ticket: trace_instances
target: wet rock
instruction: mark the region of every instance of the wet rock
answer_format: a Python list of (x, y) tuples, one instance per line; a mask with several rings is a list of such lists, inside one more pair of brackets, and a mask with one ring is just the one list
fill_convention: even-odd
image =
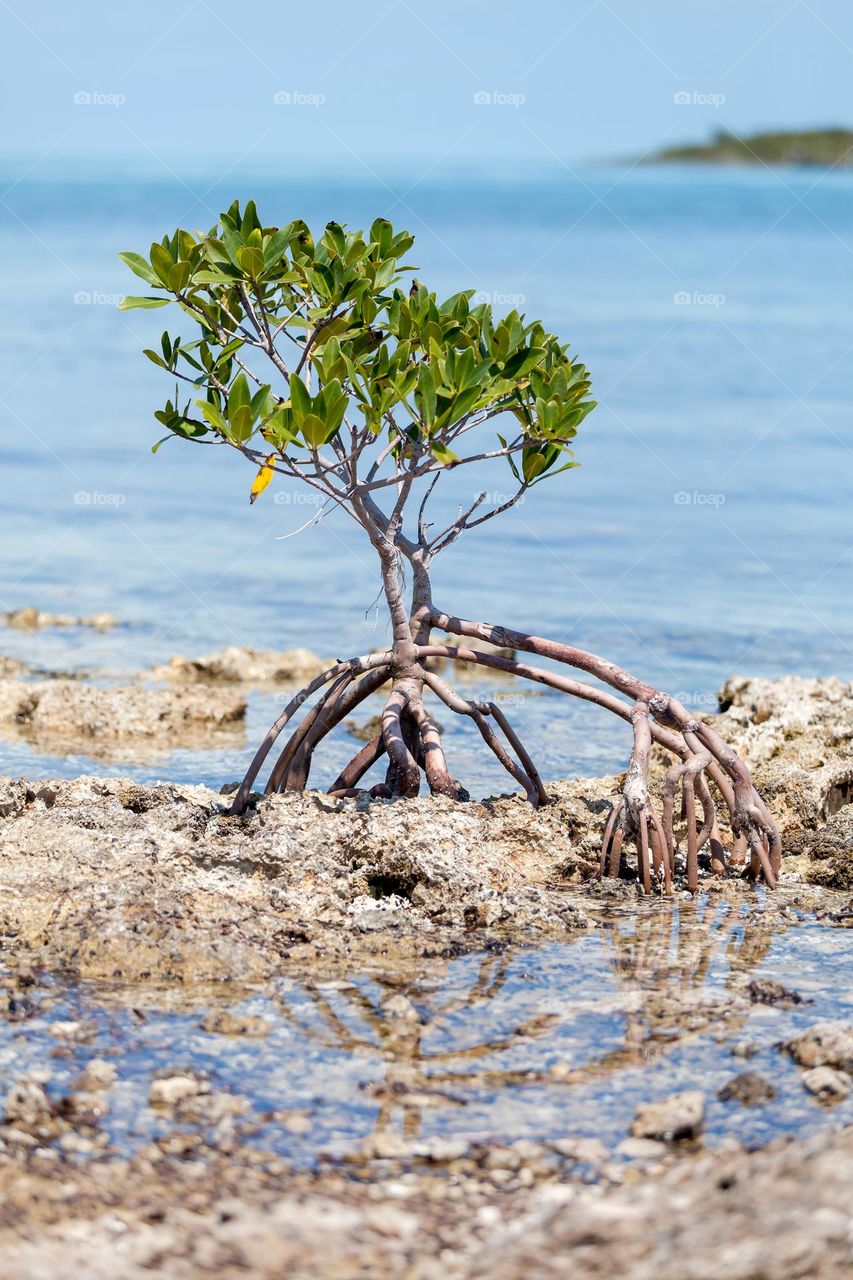
[(641, 1177), (614, 1189), (582, 1188), (520, 1221), (515, 1218), (495, 1224), (462, 1273), (466, 1280), (560, 1280), (569, 1275), (626, 1280), (783, 1280), (809, 1276), (809, 1280), (838, 1280), (853, 1269), (853, 1244), (849, 1230), (849, 1189), (853, 1171), (853, 1133), (834, 1138), (780, 1146), (755, 1154), (733, 1151), (678, 1165), (661, 1176)]
[(185, 1101), (210, 1093), (210, 1086), (208, 1082), (186, 1074), (178, 1074), (153, 1080), (149, 1090), (149, 1104), (154, 1108), (173, 1109)]
[(646, 1138), (634, 1137), (623, 1140), (616, 1148), (616, 1154), (625, 1158), (635, 1160), (655, 1160), (666, 1154), (669, 1149), (666, 1143)]
[(344, 721), (344, 726), (350, 735), (359, 741), (368, 741), (381, 731), (382, 723), (382, 715), (376, 715), (364, 722), (348, 719)]
[(655, 1139), (668, 1142), (695, 1138), (702, 1130), (705, 1114), (705, 1094), (698, 1090), (690, 1090), (672, 1095), (662, 1100), (641, 1105), (637, 1110), (631, 1129), (632, 1137)]
[(102, 1090), (92, 1090), (80, 1089), (73, 1092), (62, 1099), (59, 1108), (60, 1114), (78, 1124), (93, 1126), (109, 1111), (109, 1104)]
[(52, 1022), (47, 1030), (58, 1039), (79, 1043), (84, 1043), (92, 1039), (95, 1033), (95, 1028), (90, 1024), (75, 1020), (58, 1020)]
[(816, 1066), (802, 1073), (801, 1080), (806, 1089), (821, 1100), (834, 1103), (845, 1099), (851, 1091), (851, 1077), (844, 1072), (838, 1071), (828, 1066)]
[(736, 1101), (745, 1106), (760, 1106), (776, 1097), (776, 1091), (772, 1084), (758, 1072), (743, 1072), (725, 1083), (717, 1092), (717, 1097), (722, 1101)]
[(95, 1092), (110, 1089), (117, 1079), (117, 1070), (114, 1064), (100, 1058), (95, 1058), (88, 1063), (76, 1083), (77, 1090)]
[(599, 1139), (591, 1138), (557, 1138), (549, 1144), (554, 1151), (565, 1159), (587, 1165), (596, 1166), (604, 1162), (608, 1157), (609, 1153), (606, 1146)]
[(219, 651), (193, 659), (178, 655), (173, 656), (166, 664), (156, 668), (151, 674), (154, 679), (188, 683), (246, 683), (253, 684), (299, 682), (308, 682), (331, 664), (304, 647), (281, 651), (262, 651), (247, 647), (229, 646)]
[(784, 1046), (799, 1065), (810, 1068), (828, 1066), (853, 1074), (853, 1026), (840, 1023), (825, 1022), (816, 1024), (789, 1042)]
[(715, 720), (715, 728), (744, 756), (783, 833), (785, 853), (801, 852), (804, 834), (816, 830), (853, 799), (853, 685), (833, 678), (812, 679), (790, 676), (775, 680), (732, 676), (717, 696), (725, 712)]
[(227, 1036), (244, 1036), (250, 1038), (261, 1038), (267, 1036), (271, 1029), (269, 1022), (262, 1017), (231, 1010), (213, 1010), (202, 1019), (201, 1026), (204, 1031)]
[(0, 679), (0, 728), (15, 729), (42, 750), (53, 752), (83, 753), (103, 757), (115, 756), (117, 744), (128, 743), (133, 759), (137, 758), (140, 743), (149, 743), (162, 750), (195, 744), (209, 746), (208, 732), (229, 729), (243, 721), (247, 702), (237, 693), (199, 689), (152, 690), (137, 686), (102, 688), (64, 680), (33, 682)]
[(111, 614), (104, 612), (82, 617), (76, 617), (72, 615), (51, 613), (29, 606), (0, 614), (0, 622), (9, 627), (28, 630), (55, 627), (89, 627), (99, 630), (106, 630), (116, 626), (116, 620)]
[(35, 1003), (28, 995), (18, 994), (10, 996), (7, 1002), (7, 1014), (9, 1021), (23, 1021), (32, 1016), (38, 1010)]
[(750, 981), (746, 987), (751, 1000), (755, 1003), (774, 1005), (787, 1008), (803, 1003), (803, 997), (796, 992), (787, 989), (780, 983), (772, 979), (761, 977)]
[(384, 1160), (394, 1160), (411, 1158), (412, 1152), (412, 1144), (393, 1131), (379, 1131), (366, 1138), (361, 1147), (360, 1152), (361, 1156), (371, 1159)]
[(810, 883), (836, 889), (847, 890), (853, 889), (853, 804), (848, 803), (815, 831), (806, 835), (802, 843), (802, 851), (811, 860), (806, 875)]
[(29, 1129), (51, 1119), (53, 1115), (53, 1106), (41, 1082), (29, 1076), (21, 1076), (11, 1087), (5, 1099), (4, 1123)]

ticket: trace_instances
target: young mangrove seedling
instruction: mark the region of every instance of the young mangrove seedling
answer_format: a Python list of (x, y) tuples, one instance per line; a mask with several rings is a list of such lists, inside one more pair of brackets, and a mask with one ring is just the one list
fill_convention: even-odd
[[(624, 845), (635, 843), (641, 884), (671, 886), (675, 869), (674, 799), (681, 790), (689, 889), (698, 886), (698, 854), (708, 844), (712, 868), (722, 873), (726, 863), (711, 786), (725, 802), (733, 838), (730, 861), (774, 886), (782, 860), (778, 830), (745, 765), (710, 725), (694, 718), (680, 702), (600, 656), (517, 629), (466, 618), (437, 607), (431, 595), (431, 565), (458, 539), (515, 506), (536, 486), (577, 466), (571, 449), (578, 429), (594, 407), (586, 368), (557, 337), (516, 311), (499, 317), (469, 289), (441, 301), (404, 264), (414, 238), (380, 217), (365, 235), (331, 222), (317, 241), (303, 220), (280, 228), (263, 225), (251, 200), (243, 210), (236, 201), (207, 235), (179, 229), (142, 254), (119, 255), (154, 293), (123, 299), (122, 309), (176, 306), (193, 337), (163, 333), (160, 350), (144, 353), (173, 378), (176, 390), (156, 416), (170, 437), (232, 449), (256, 470), (249, 498), (254, 502), (278, 476), (313, 488), (326, 510), (339, 509), (360, 527), (375, 553), (391, 630), (387, 651), (338, 660), (291, 699), (263, 740), (233, 800), (232, 813), (244, 812), (258, 774), (287, 725), (291, 733), (268, 775), (267, 792), (304, 789), (318, 743), (370, 695), (388, 686), (380, 727), (328, 788), (335, 797), (359, 794), (359, 782), (385, 756), (385, 780), (369, 789), (375, 797), (414, 797), (424, 776), (431, 792), (460, 800), (467, 795), (448, 764), (441, 734), (424, 697), (427, 691), (456, 714), (469, 717), (490, 749), (536, 807), (549, 799), (533, 760), (498, 703), (465, 698), (431, 668), (430, 657), (509, 674), (597, 704), (633, 726), (633, 747), (622, 797), (606, 822), (601, 859), (602, 875), (625, 872)], [(428, 520), (430, 499), (448, 470), (508, 467), (512, 491), (495, 497), (477, 490), (443, 528)], [(661, 817), (652, 809), (648, 781), (653, 742), (676, 758), (665, 784)], [(602, 688), (497, 652), (502, 649), (545, 658), (595, 677)]]

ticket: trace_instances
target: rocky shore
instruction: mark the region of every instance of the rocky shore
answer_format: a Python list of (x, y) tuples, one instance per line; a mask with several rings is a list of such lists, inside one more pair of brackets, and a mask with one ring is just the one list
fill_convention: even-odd
[[(849, 1128), (747, 1152), (733, 1136), (702, 1155), (706, 1093), (690, 1090), (638, 1112), (616, 1155), (599, 1141), (567, 1136), (548, 1142), (412, 1138), (382, 1130), (344, 1160), (299, 1167), (269, 1151), (244, 1123), (245, 1101), (183, 1067), (153, 1081), (148, 1105), (163, 1119), (158, 1135), (128, 1155), (107, 1143), (99, 1125), (123, 1079), (123, 1062), (89, 1056), (76, 1084), (58, 1091), (50, 1073), (85, 1042), (85, 1024), (65, 1019), (43, 1064), (17, 1077), (7, 1056), (0, 1144), (0, 1271), (23, 1280), (57, 1273), (237, 1277), (393, 1277), (400, 1280), (550, 1280), (566, 1273), (680, 1280), (774, 1280), (845, 1275), (853, 1266), (849, 1197), (853, 1144)], [(406, 981), (474, 951), (484, 955), (591, 935), (605, 920), (641, 907), (635, 884), (595, 880), (602, 829), (621, 777), (548, 784), (554, 803), (535, 813), (518, 797), (483, 802), (331, 800), (319, 793), (258, 798), (244, 819), (227, 815), (228, 797), (204, 788), (90, 776), (74, 780), (0, 779), (0, 924), (9, 1028), (24, 1045), (44, 974), (120, 992), (139, 1015), (167, 989), (184, 993), (206, 1034), (261, 1044), (269, 1029), (266, 1018), (237, 1009), (240, 995), (289, 978), (331, 987), (356, 970), (382, 976), (390, 992), (382, 1014), (398, 1038), (419, 1015), (404, 991)], [(783, 828), (785, 853), (781, 888), (768, 895), (737, 879), (702, 881), (711, 906), (767, 939), (808, 917), (840, 933), (853, 923), (853, 689), (838, 681), (731, 679), (721, 693), (720, 729), (746, 755)], [(721, 999), (639, 983), (626, 1006), (654, 1044), (669, 1050), (697, 1035), (730, 1036), (755, 1007), (797, 1008), (800, 994), (744, 970)], [(842, 1021), (808, 1028), (781, 1048), (812, 1107), (843, 1110), (853, 1074), (853, 1034)], [(68, 683), (61, 692), (11, 677), (0, 683), (13, 720), (20, 715), (19, 686), (35, 691), (30, 724), (43, 714), (74, 724), (132, 724), (137, 711), (116, 713), (127, 693)], [(133, 740), (157, 739), (157, 697), (170, 698), (166, 732), (193, 718), (192, 697), (207, 691), (195, 683), (155, 692)], [(774, 1094), (772, 1081), (745, 1062), (719, 1082), (730, 1107), (763, 1106)], [(423, 1078), (396, 1065), (383, 1086), (399, 1102), (425, 1107)], [(583, 1085), (585, 1068), (549, 1066), (548, 1081)], [(241, 698), (228, 690), (216, 694), (229, 719), (239, 722)], [(307, 1123), (298, 1108), (282, 1117), (283, 1126)]]

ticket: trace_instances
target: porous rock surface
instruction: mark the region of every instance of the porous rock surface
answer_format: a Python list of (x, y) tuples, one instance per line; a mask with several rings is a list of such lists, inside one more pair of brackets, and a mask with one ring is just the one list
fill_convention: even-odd
[(0, 613), (0, 623), (10, 627), (28, 630), (56, 627), (90, 627), (100, 631), (110, 629), (116, 625), (116, 620), (110, 613), (102, 612), (82, 617), (66, 614), (59, 614), (42, 610), (32, 606), (24, 606), (12, 611)]
[(0, 731), (20, 733), (39, 748), (51, 752), (84, 753), (97, 758), (116, 758), (116, 744), (127, 743), (131, 760), (145, 743), (164, 749), (177, 746), (204, 745), (206, 731), (226, 729), (242, 722), (246, 711), (246, 700), (235, 692), (198, 689), (148, 689), (140, 685), (105, 688), (65, 679), (34, 681), (0, 678)]
[(216, 652), (194, 658), (176, 654), (165, 664), (153, 669), (152, 678), (183, 683), (238, 683), (257, 684), (308, 681), (330, 666), (330, 661), (322, 659), (308, 649), (296, 648), (280, 651), (263, 651), (247, 647), (229, 646)]
[(789, 853), (801, 847), (803, 834), (816, 832), (853, 799), (853, 685), (834, 678), (812, 679), (790, 676), (774, 680), (733, 676), (717, 695), (724, 713), (713, 720), (718, 731), (747, 761), (758, 786), (781, 827)]
[(426, 798), (405, 803), (336, 801), (319, 794), (271, 796), (259, 801), (245, 819), (227, 816), (227, 798), (205, 788), (166, 784), (148, 787), (117, 778), (84, 777), (74, 781), (0, 780), (0, 839), (3, 849), (0, 933), (10, 936), (10, 952), (40, 967), (67, 970), (89, 977), (228, 979), (252, 981), (278, 971), (285, 958), (331, 957), (386, 948), (390, 936), (402, 954), (422, 955), (425, 944), (440, 950), (480, 929), (507, 932), (584, 928), (587, 917), (564, 886), (587, 875), (596, 856), (589, 814), (603, 816), (609, 802), (600, 783), (564, 784), (559, 802), (535, 815), (521, 798), (466, 805)]

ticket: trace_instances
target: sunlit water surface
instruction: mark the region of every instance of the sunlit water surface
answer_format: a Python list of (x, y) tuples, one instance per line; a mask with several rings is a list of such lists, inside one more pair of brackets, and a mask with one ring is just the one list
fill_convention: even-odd
[[(350, 1156), (375, 1133), (391, 1133), (416, 1145), (441, 1136), (481, 1143), (596, 1137), (615, 1153), (640, 1103), (686, 1089), (703, 1089), (707, 1099), (703, 1143), (712, 1147), (728, 1134), (753, 1147), (783, 1133), (802, 1136), (853, 1120), (853, 1097), (829, 1107), (804, 1090), (800, 1071), (780, 1045), (810, 1024), (829, 1018), (850, 1021), (853, 1005), (849, 981), (850, 932), (792, 914), (789, 928), (762, 922), (760, 912), (700, 900), (695, 905), (654, 904), (616, 916), (577, 940), (427, 962), (414, 977), (387, 970), (354, 973), (337, 982), (279, 979), (261, 993), (172, 990), (153, 995), (144, 989), (47, 979), (27, 992), (32, 1008), (23, 1021), (0, 1021), (0, 1069), (7, 1078), (27, 1070), (51, 1071), (47, 1089), (58, 1103), (93, 1057), (112, 1061), (118, 1075), (99, 1126), (111, 1149), (128, 1152), (174, 1128), (253, 1145), (303, 1164)], [(147, 1098), (153, 1078), (188, 1071), (207, 1081), (212, 1092), (236, 1095), (248, 1104), (240, 1116), (215, 1125), (150, 1108)], [(202, 1029), (203, 1011), (229, 1004), (237, 1011), (263, 1017), (270, 1033), (262, 1038), (228, 1037)], [(762, 1076), (774, 1095), (758, 1106), (719, 1098), (720, 1089), (746, 1070)], [(793, 1000), (775, 1006), (751, 999), (746, 984), (765, 975), (787, 987)]]

